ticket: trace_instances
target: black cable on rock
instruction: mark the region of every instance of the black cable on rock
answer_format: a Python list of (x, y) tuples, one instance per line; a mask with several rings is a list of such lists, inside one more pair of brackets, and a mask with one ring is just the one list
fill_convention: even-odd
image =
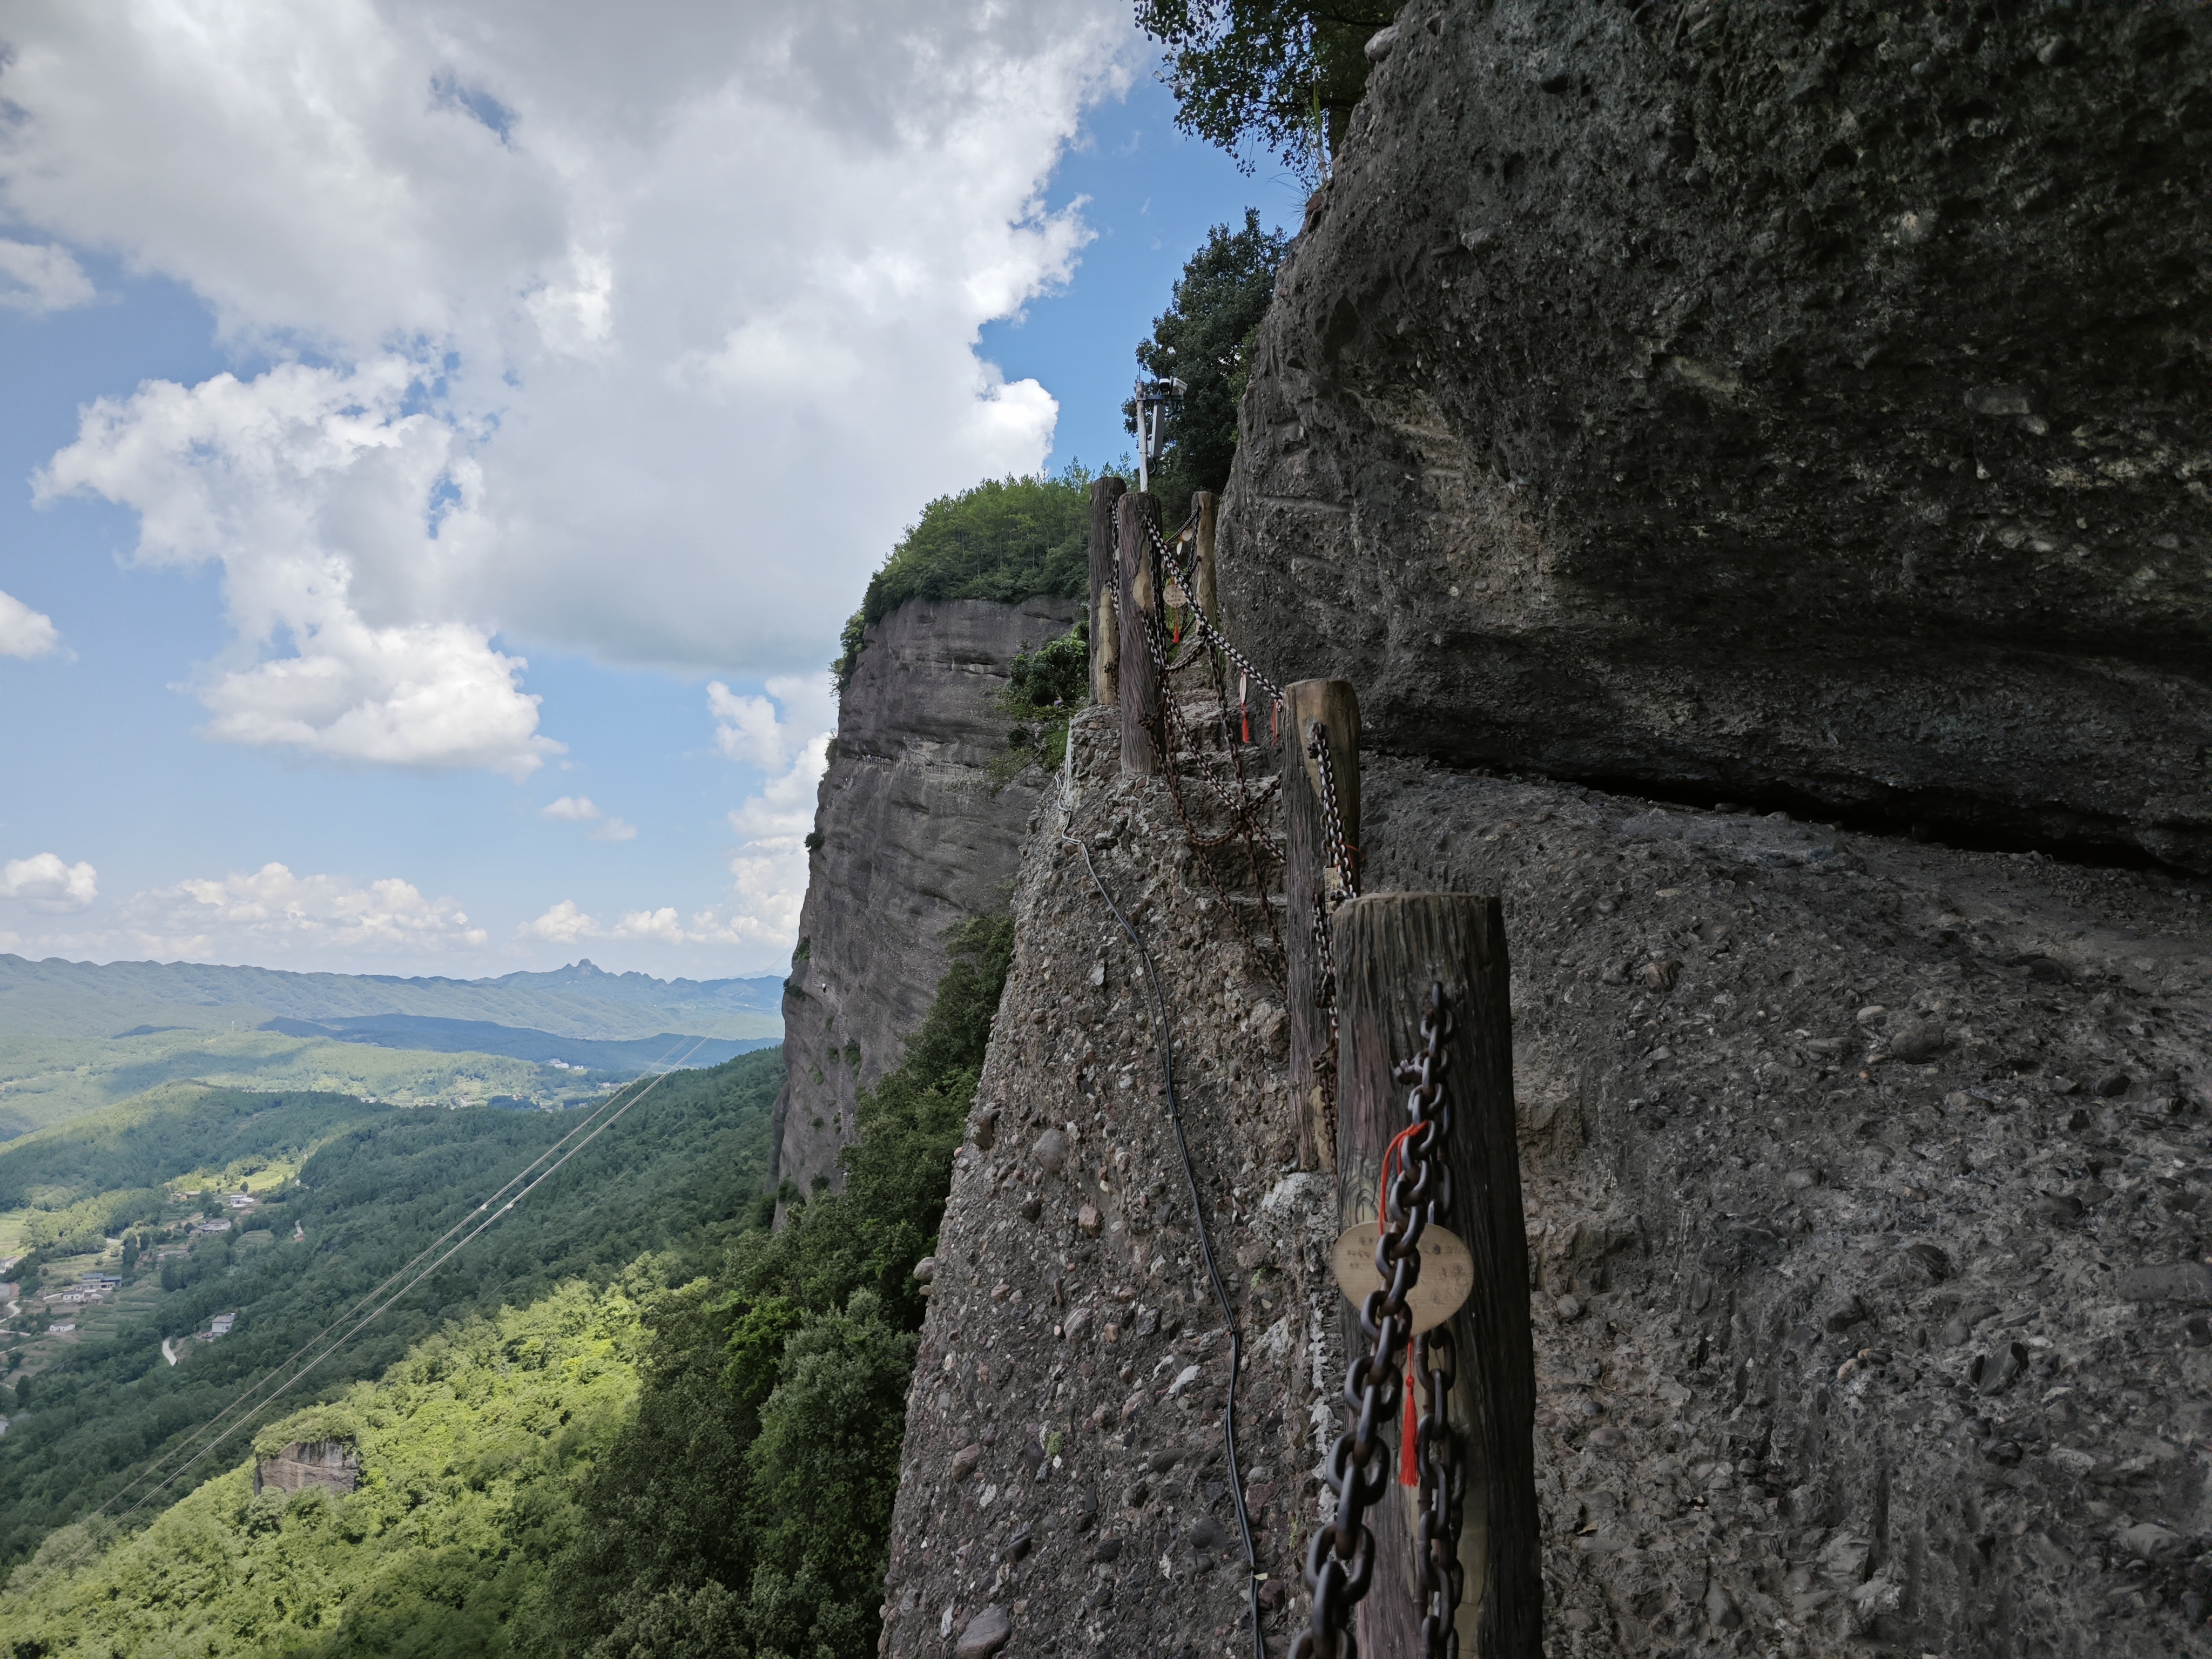
[(1268, 1659), (1261, 1623), (1257, 1568), (1236, 1442), (1236, 1392), (1242, 1364), (1241, 1331), (1214, 1260), (1208, 1228), (1175, 1093), (1171, 1034), (1167, 1006), (1159, 988), (1153, 963), (1144, 941), (1114, 901), (1096, 870), (1085, 844), (1062, 829), (1060, 841), (1077, 848), (1097, 890), (1137, 951), (1152, 1002), (1158, 1030), (1167, 1119), (1172, 1125), (1192, 1206), (1202, 1259), (1229, 1335), (1231, 1373), (1224, 1415), (1224, 1431), (1232, 1496), (1248, 1571), (1248, 1591), (1255, 1659)]

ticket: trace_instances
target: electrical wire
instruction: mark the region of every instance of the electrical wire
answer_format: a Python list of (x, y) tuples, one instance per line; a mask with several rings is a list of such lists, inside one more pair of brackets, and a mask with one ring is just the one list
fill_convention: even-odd
[[(672, 1047), (659, 1063), (663, 1069), (625, 1102), (618, 1091), (453, 1224), (265, 1376), (244, 1390), (195, 1434), (206, 1434), (241, 1408), (243, 1414), (124, 1510), (119, 1519), (126, 1519), (234, 1434), (246, 1422), (294, 1387), (460, 1249), (483, 1232), (650, 1093), (712, 1037), (705, 1034), (691, 1039), (688, 1048)], [(481, 1215), (580, 1133), (585, 1138), (447, 1250), (420, 1272), (265, 1398), (250, 1404), (252, 1396), (265, 1388), (430, 1255), (475, 1218)], [(123, 1486), (94, 1511), (104, 1514), (153, 1472), (149, 1469)], [(593, 1128), (591, 1121), (619, 1102), (623, 1103)]]
[(1224, 1415), (1224, 1431), (1232, 1497), (1247, 1566), (1248, 1590), (1255, 1659), (1267, 1659), (1259, 1601), (1259, 1577), (1236, 1442), (1236, 1395), (1242, 1364), (1242, 1333), (1213, 1256), (1208, 1228), (1175, 1091), (1171, 1033), (1167, 1008), (1147, 947), (1098, 876), (1086, 845), (1061, 829), (1060, 841), (1077, 848), (1096, 890), (1137, 951), (1153, 1005), (1160, 1048), (1166, 1116), (1172, 1126), (1192, 1206), (1200, 1251), (1211, 1286), (1223, 1316), (1230, 1340), (1230, 1376)]

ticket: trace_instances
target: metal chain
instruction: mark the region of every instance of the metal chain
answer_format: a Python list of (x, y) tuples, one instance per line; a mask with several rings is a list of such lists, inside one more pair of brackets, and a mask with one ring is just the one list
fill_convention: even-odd
[[(1464, 1592), (1465, 1571), (1459, 1557), (1466, 1484), (1463, 1448), (1449, 1421), (1449, 1398), (1455, 1375), (1455, 1358), (1448, 1322), (1420, 1335), (1415, 1341), (1414, 1365), (1422, 1380), (1426, 1407), (1418, 1421), (1416, 1447), (1419, 1483), (1419, 1516), (1416, 1540), (1422, 1589), (1423, 1638), (1429, 1659), (1456, 1659), (1459, 1646), (1455, 1618)], [(1449, 1139), (1450, 1116), (1441, 1081), (1448, 1060), (1443, 1048), (1452, 1025), (1440, 984), (1432, 985), (1429, 1009), (1420, 1026), (1425, 1046), (1418, 1055), (1395, 1068), (1394, 1082), (1411, 1087), (1407, 1112), (1418, 1121), (1425, 1116), (1437, 1126), (1435, 1139), (1439, 1151)], [(1449, 1209), (1449, 1181), (1446, 1192), (1431, 1208), (1430, 1221), (1443, 1225)]]
[[(1422, 1235), (1450, 1210), (1452, 1180), (1444, 1153), (1449, 1125), (1449, 1103), (1437, 1081), (1444, 1066), (1443, 1044), (1451, 1025), (1441, 984), (1431, 984), (1429, 1012), (1422, 1022), (1425, 1051), (1393, 1073), (1397, 1079), (1419, 1079), (1407, 1098), (1409, 1123), (1397, 1172), (1386, 1183), (1375, 1260), (1382, 1284), (1368, 1294), (1358, 1311), (1364, 1346), (1347, 1370), (1343, 1393), (1351, 1425), (1335, 1441), (1324, 1464), (1323, 1479), (1338, 1498), (1335, 1516), (1316, 1532), (1305, 1554), (1304, 1581), (1313, 1602), (1310, 1623), (1291, 1649), (1291, 1659), (1358, 1659), (1352, 1612), (1371, 1585), (1375, 1541), (1364, 1516), (1386, 1493), (1392, 1475), (1384, 1431), (1398, 1419), (1411, 1318), (1407, 1299), (1419, 1279)], [(1433, 1433), (1444, 1431), (1432, 1395)], [(1448, 1572), (1440, 1595), (1456, 1594)], [(1446, 1514), (1455, 1504), (1446, 1474)]]
[(1265, 691), (1270, 702), (1280, 698), (1280, 688), (1261, 673), (1245, 654), (1207, 619), (1195, 605), (1194, 561), (1189, 575), (1173, 558), (1157, 528), (1147, 521), (1147, 526), (1155, 547), (1168, 563), (1187, 598), (1191, 599), (1192, 625), (1206, 641), (1224, 652), (1249, 679)]

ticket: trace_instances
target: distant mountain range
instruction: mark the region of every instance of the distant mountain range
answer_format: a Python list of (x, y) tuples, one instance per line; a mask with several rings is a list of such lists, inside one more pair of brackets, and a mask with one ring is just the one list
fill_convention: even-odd
[[(97, 964), (0, 954), (0, 1030), (16, 1036), (106, 1037), (167, 1030), (256, 1029), (276, 1018), (329, 1024), (393, 1016), (422, 1017), (434, 1024), (480, 1023), (574, 1041), (652, 1043), (661, 1036), (703, 1036), (725, 1040), (781, 1036), (781, 977), (663, 981), (639, 972), (608, 973), (586, 959), (549, 972), (522, 972), (477, 980), (294, 972), (252, 967), (143, 962)], [(405, 1047), (444, 1048), (419, 1041)]]
[(280, 1017), (266, 1021), (258, 1029), (294, 1036), (329, 1038), (403, 1050), (501, 1054), (543, 1064), (624, 1073), (712, 1066), (742, 1054), (777, 1044), (780, 1037), (759, 1036), (731, 1040), (663, 1031), (649, 1038), (602, 1040), (564, 1036), (541, 1030), (478, 1021), (395, 1014), (339, 1018), (321, 1022)]

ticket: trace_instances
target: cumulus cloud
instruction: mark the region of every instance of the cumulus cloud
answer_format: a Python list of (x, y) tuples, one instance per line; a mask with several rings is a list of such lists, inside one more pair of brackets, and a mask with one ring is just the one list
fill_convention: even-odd
[(611, 842), (623, 842), (635, 840), (639, 833), (636, 828), (618, 817), (613, 817), (591, 832), (591, 839)]
[(49, 617), (33, 609), (4, 592), (0, 590), (0, 656), (35, 657), (52, 652), (58, 643), (59, 633)]
[(520, 690), (524, 659), (496, 651), (484, 626), (447, 618), (443, 590), (483, 540), (477, 471), (451, 425), (406, 406), (419, 386), (408, 362), (386, 356), (349, 372), (284, 364), (248, 384), (223, 374), (192, 388), (151, 381), (125, 399), (100, 398), (82, 413), (77, 441), (54, 456), (35, 479), (39, 500), (93, 492), (139, 513), (138, 559), (151, 565), (220, 562), (241, 660), (216, 667), (199, 689), (216, 737), (245, 744), (288, 745), (337, 760), (433, 767), (482, 767), (521, 777), (562, 747), (537, 733), (539, 699)]
[(574, 901), (565, 899), (556, 903), (534, 920), (523, 925), (519, 931), (524, 937), (564, 945), (601, 935), (597, 919), (582, 912)]
[(597, 820), (601, 815), (599, 808), (587, 797), (562, 796), (542, 809), (542, 816), (555, 819), (578, 821)]
[(11, 860), (0, 867), (0, 898), (25, 901), (37, 909), (52, 912), (82, 910), (97, 898), (97, 872), (94, 866), (82, 860), (71, 865), (48, 851), (25, 859)]
[(366, 954), (416, 957), (475, 950), (488, 942), (485, 930), (472, 926), (457, 900), (426, 897), (412, 883), (394, 877), (362, 884), (340, 875), (298, 875), (283, 864), (271, 862), (256, 871), (186, 881), (137, 895), (120, 906), (121, 936), (144, 954), (164, 957), (336, 960)]
[[(202, 684), (214, 736), (349, 761), (529, 771), (552, 750), (503, 635), (619, 660), (767, 678), (820, 662), (866, 574), (922, 501), (981, 477), (1032, 469), (1048, 450), (1057, 405), (1034, 381), (1008, 382), (975, 352), (979, 329), (1066, 278), (1087, 233), (1039, 192), (1088, 104), (1125, 86), (1136, 46), (1119, 0), (916, 0), (891, 9), (873, 0), (671, 0), (615, 9), (579, 0), (337, 0), (307, 7), (258, 0), (216, 9), (30, 0), (12, 9), (0, 88), (11, 118), (0, 161), (0, 211), (66, 245), (106, 247), (188, 284), (215, 308), (226, 337), (284, 360), (252, 379), (154, 383), (99, 403), (40, 478), (42, 500), (88, 490), (137, 510), (148, 562), (219, 562), (239, 646)], [(727, 753), (781, 770), (811, 738), (776, 738), (750, 699), (730, 696)]]
[(95, 289), (73, 256), (63, 247), (0, 239), (0, 307), (38, 313), (69, 308), (88, 303), (96, 297)]

